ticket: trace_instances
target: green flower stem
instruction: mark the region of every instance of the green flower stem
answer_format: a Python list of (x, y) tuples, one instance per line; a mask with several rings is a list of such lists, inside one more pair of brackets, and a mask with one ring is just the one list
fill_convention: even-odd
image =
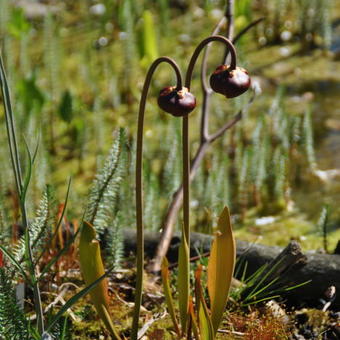
[[(189, 120), (188, 116), (184, 116), (182, 123), (182, 143), (183, 165), (183, 221), (185, 242), (187, 249), (184, 253), (189, 254), (190, 245), (190, 200), (190, 158), (189, 135)], [(213, 35), (203, 40), (196, 48), (189, 63), (185, 80), (185, 87), (190, 91), (191, 80), (195, 64), (201, 52), (210, 42), (217, 41), (224, 43), (230, 52), (231, 56), (231, 62), (230, 67), (232, 70), (236, 68), (236, 51), (232, 43), (225, 37), (218, 35)], [(189, 292), (190, 288), (190, 276), (187, 268), (189, 265), (189, 260), (190, 256), (188, 255), (187, 261), (188, 261), (187, 266), (179, 267), (179, 272), (178, 276), (184, 278), (180, 281), (186, 285), (186, 287), (182, 287), (182, 292)], [(188, 315), (189, 311), (189, 294), (183, 293), (179, 298), (181, 304), (188, 307), (183, 309), (186, 310)], [(182, 314), (182, 319), (186, 321), (186, 316)], [(183, 335), (187, 330), (182, 329)], [(187, 301), (182, 301), (183, 298)], [(183, 324), (186, 325), (185, 321)]]
[(183, 164), (183, 220), (185, 236), (188, 243), (190, 238), (189, 214), (190, 206), (189, 208), (190, 194), (190, 157), (189, 134), (189, 116), (184, 116), (182, 124), (182, 142)]
[(144, 84), (141, 96), (139, 108), (137, 138), (136, 161), (136, 216), (137, 238), (137, 275), (136, 280), (135, 303), (132, 325), (131, 340), (137, 340), (138, 328), (138, 324), (142, 299), (144, 255), (144, 237), (143, 214), (143, 191), (142, 170), (143, 148), (143, 134), (144, 122), (145, 108), (148, 91), (151, 83), (152, 77), (158, 65), (164, 62), (169, 64), (175, 71), (177, 79), (177, 87), (178, 89), (182, 88), (182, 77), (178, 66), (173, 59), (166, 57), (160, 57), (153, 62), (148, 71)]
[[(185, 235), (187, 239), (188, 245), (190, 244), (189, 233), (189, 201), (190, 197), (189, 193), (190, 189), (190, 159), (188, 123), (188, 117), (184, 117), (183, 120), (183, 188), (183, 207), (184, 225)], [(237, 61), (235, 48), (231, 41), (224, 37), (219, 35), (212, 35), (201, 42), (196, 48), (193, 54), (189, 63), (185, 79), (185, 86), (190, 91), (191, 82), (193, 73), (194, 67), (201, 52), (210, 42), (217, 41), (224, 43), (227, 47), (231, 54), (231, 58), (230, 69), (232, 70), (236, 68), (236, 63)]]

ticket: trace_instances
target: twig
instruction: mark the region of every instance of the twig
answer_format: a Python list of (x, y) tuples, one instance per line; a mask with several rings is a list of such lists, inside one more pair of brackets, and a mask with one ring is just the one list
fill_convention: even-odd
[(257, 19), (249, 24), (243, 29), (234, 37), (233, 42), (234, 44), (245, 34), (252, 28), (258, 24), (266, 18), (264, 17), (260, 17), (262, 18)]
[[(183, 196), (183, 186), (181, 185), (174, 194), (163, 223), (163, 230), (157, 247), (156, 254), (149, 268), (150, 271), (155, 273), (159, 272), (162, 259), (166, 254), (168, 250), (173, 233), (173, 229), (177, 216), (182, 204)], [(217, 139), (221, 137), (224, 133), (235, 125), (242, 117), (244, 112), (249, 109), (254, 100), (256, 95), (254, 93), (246, 105), (246, 106), (237, 113), (232, 120), (228, 122), (213, 134), (201, 140), (201, 142), (191, 163), (190, 172), (190, 182), (194, 179), (200, 164), (206, 152), (211, 144)]]
[[(234, 33), (234, 1), (232, 0), (227, 0), (227, 4), (225, 16), (227, 20), (227, 26), (226, 37), (234, 43), (233, 39)], [(229, 51), (226, 49), (225, 48), (224, 56), (222, 60), (223, 64), (226, 64), (226, 61), (228, 57)]]
[(210, 144), (220, 137), (228, 130), (233, 127), (236, 123), (242, 119), (243, 113), (247, 111), (255, 99), (256, 95), (254, 92), (251, 98), (250, 98), (248, 102), (235, 116), (232, 120), (228, 122), (213, 134), (210, 136), (208, 141), (209, 143)]
[[(41, 292), (41, 294), (46, 294), (56, 296), (56, 297), (49, 305), (45, 307), (44, 312), (45, 314), (49, 312), (49, 310), (55, 306), (56, 306), (59, 302), (62, 306), (66, 304), (66, 302), (63, 297), (66, 293), (68, 290), (68, 288), (64, 288), (59, 294), (48, 292)], [(67, 309), (69, 310), (67, 312), (74, 321), (79, 322), (82, 320), (74, 314), (71, 309)], [(32, 321), (36, 320), (36, 315), (32, 315), (34, 316), (30, 317), (30, 321)]]
[(164, 318), (167, 314), (167, 312), (165, 311), (158, 317), (153, 317), (145, 323), (143, 327), (139, 330), (138, 335), (138, 339), (140, 339), (145, 335), (148, 330), (152, 325), (155, 322)]
[[(210, 256), (210, 251), (190, 258), (190, 262), (192, 262), (202, 259), (200, 258), (205, 258)], [(168, 269), (172, 269), (178, 266), (178, 262), (174, 263), (173, 263), (168, 266)]]
[(219, 328), (218, 333), (228, 334), (232, 334), (240, 337), (244, 337), (246, 334), (246, 333), (234, 331), (224, 330), (220, 329)]

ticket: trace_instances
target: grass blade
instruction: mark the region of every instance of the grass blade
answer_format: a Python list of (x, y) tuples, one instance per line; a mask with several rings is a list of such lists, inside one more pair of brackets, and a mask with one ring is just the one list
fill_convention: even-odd
[(99, 284), (112, 270), (113, 269), (110, 269), (97, 279), (89, 285), (76, 294), (66, 302), (64, 306), (62, 307), (54, 317), (48, 326), (46, 330), (46, 332), (47, 332), (51, 331), (62, 315), (70, 308), (80, 299), (87, 294)]
[(182, 238), (181, 243), (179, 249), (178, 274), (178, 291), (179, 307), (181, 324), (182, 334), (186, 334), (187, 323), (188, 319), (190, 286), (189, 277), (190, 279), (189, 272), (190, 268), (189, 257), (189, 247), (185, 235), (184, 228), (182, 228)]
[(17, 143), (14, 122), (14, 117), (11, 102), (10, 93), (7, 80), (2, 58), (0, 54), (0, 83), (3, 100), (5, 115), (6, 126), (8, 141), (10, 152), (12, 166), (16, 184), (17, 192), (20, 198), (21, 197), (22, 187), (21, 170)]
[(196, 296), (197, 294), (199, 300), (197, 302), (199, 305), (198, 309), (199, 325), (200, 330), (201, 338), (205, 340), (212, 340), (215, 338), (214, 334), (215, 334), (212, 322), (212, 320), (209, 314), (209, 311), (204, 298), (203, 291), (201, 283), (201, 278), (202, 266), (199, 266), (195, 273), (195, 280)]
[(47, 273), (50, 269), (58, 260), (69, 248), (75, 240), (79, 233), (81, 229), (78, 229), (76, 233), (69, 239), (64, 247), (59, 251), (57, 255), (55, 255), (52, 259), (44, 268), (41, 272), (40, 276), (39, 277), (39, 281), (43, 276), (43, 275)]

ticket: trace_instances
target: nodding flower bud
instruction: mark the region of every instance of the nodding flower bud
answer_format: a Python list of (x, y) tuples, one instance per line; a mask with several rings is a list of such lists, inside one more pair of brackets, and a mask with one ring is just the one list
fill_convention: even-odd
[(243, 68), (237, 67), (231, 70), (229, 65), (220, 65), (213, 73), (210, 78), (210, 85), (213, 91), (224, 95), (228, 98), (233, 98), (238, 96), (242, 94), (247, 91), (251, 84), (251, 80), (249, 75), (247, 71)]
[(188, 91), (187, 87), (182, 87), (179, 91), (176, 86), (169, 86), (171, 87), (166, 87), (161, 90), (158, 97), (158, 104), (161, 109), (168, 113), (172, 114), (173, 116), (180, 117), (187, 116), (195, 108), (196, 104), (196, 100), (194, 95)]

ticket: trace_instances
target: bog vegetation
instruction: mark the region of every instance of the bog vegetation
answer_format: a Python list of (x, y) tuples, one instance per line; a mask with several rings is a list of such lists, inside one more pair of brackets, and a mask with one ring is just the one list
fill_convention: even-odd
[[(314, 338), (335, 339), (339, 332), (326, 308), (310, 310), (307, 322), (296, 325), (298, 314), (290, 314), (277, 304), (286, 293), (312, 282), (280, 283), (280, 277), (270, 277), (277, 267), (262, 266), (250, 274), (242, 256), (236, 257), (236, 239), (273, 246), (286, 246), (290, 240), (300, 241), (303, 249), (331, 253), (340, 237), (339, 185), (339, 119), (335, 108), (339, 66), (339, 42), (335, 38), (338, 4), (331, 0), (307, 1), (274, 0), (182, 1), (16, 1), (2, 0), (0, 4), (0, 83), (1, 87), (0, 134), (0, 339), (237, 339), (296, 339), (310, 332)], [(206, 254), (191, 241), (192, 231), (213, 235), (210, 251)], [(180, 231), (177, 263), (169, 263), (166, 256), (174, 230)], [(159, 244), (145, 253), (145, 232), (159, 233)], [(132, 239), (136, 250), (128, 253), (126, 243)]]

